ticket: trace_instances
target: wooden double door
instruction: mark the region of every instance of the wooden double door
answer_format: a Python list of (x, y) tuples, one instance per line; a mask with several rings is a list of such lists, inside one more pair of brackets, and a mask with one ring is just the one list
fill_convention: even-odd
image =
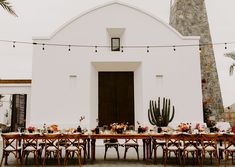
[(128, 122), (130, 125), (134, 125), (134, 73), (132, 72), (99, 72), (99, 76), (98, 87), (99, 88), (98, 95), (98, 99), (99, 111), (98, 115), (99, 119), (99, 126), (108, 125), (112, 123), (120, 123), (124, 122), (124, 123)]

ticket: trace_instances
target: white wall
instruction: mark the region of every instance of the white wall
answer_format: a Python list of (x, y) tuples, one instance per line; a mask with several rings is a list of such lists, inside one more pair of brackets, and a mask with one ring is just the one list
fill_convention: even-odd
[[(111, 52), (109, 48), (98, 48), (97, 54), (94, 48), (85, 48), (71, 47), (70, 53), (67, 47), (45, 46), (45, 50), (42, 50), (42, 46), (34, 45), (33, 66), (32, 93), (32, 111), (29, 118), (30, 123), (40, 127), (44, 123), (50, 124), (55, 123), (62, 127), (77, 126), (81, 114), (86, 116), (84, 124), (89, 128), (93, 128), (96, 124), (95, 120), (98, 115), (98, 73), (99, 69), (93, 64), (108, 62), (112, 65), (105, 70), (110, 71), (119, 66), (120, 71), (124, 71), (125, 62), (134, 63), (138, 62), (138, 65), (128, 70), (134, 71), (135, 115), (135, 120), (145, 124), (149, 125), (147, 113), (148, 105), (150, 99), (155, 99), (159, 96), (165, 96), (171, 98), (176, 109), (175, 122), (186, 121), (190, 122), (195, 121), (202, 122), (202, 99), (201, 90), (200, 59), (198, 51), (198, 47), (180, 47), (173, 51), (173, 48), (161, 47), (149, 48), (150, 52), (146, 53), (146, 48), (124, 48), (124, 52)], [(198, 37), (182, 37), (170, 27), (159, 20), (137, 9), (118, 3), (112, 3), (99, 7), (74, 19), (47, 38), (37, 38), (34, 42), (76, 44), (99, 45), (110, 46), (110, 37), (106, 30), (108, 28), (126, 28), (121, 38), (121, 45), (125, 46), (130, 45), (156, 45), (199, 44)], [(155, 76), (157, 75), (164, 75), (160, 78)], [(70, 77), (70, 75), (76, 75), (76, 77)]]

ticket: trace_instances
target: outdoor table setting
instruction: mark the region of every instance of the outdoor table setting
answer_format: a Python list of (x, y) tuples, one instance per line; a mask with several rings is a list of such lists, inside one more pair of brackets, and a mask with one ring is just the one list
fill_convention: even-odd
[[(12, 151), (19, 152), (15, 155), (17, 160), (22, 156), (22, 152), (23, 147), (21, 147), (22, 141), (27, 137), (27, 139), (37, 139), (40, 150), (43, 150), (45, 147), (45, 140), (49, 139), (53, 136), (56, 136), (56, 139), (61, 142), (60, 145), (65, 147), (65, 144), (61, 144), (65, 141), (65, 139), (72, 135), (77, 135), (77, 138), (81, 139), (80, 147), (82, 147), (84, 154), (83, 153), (84, 162), (85, 164), (86, 159), (91, 159), (91, 163), (95, 161), (96, 140), (104, 140), (111, 139), (116, 140), (120, 139), (125, 140), (142, 140), (143, 144), (143, 160), (151, 160), (153, 154), (154, 157), (152, 161), (156, 162), (156, 147), (158, 147), (160, 142), (160, 146), (164, 146), (169, 139), (178, 136), (181, 141), (191, 140), (198, 141), (202, 141), (202, 138), (206, 136), (208, 139), (217, 141), (223, 144), (225, 140), (231, 139), (235, 140), (235, 134), (232, 132), (219, 132), (210, 133), (208, 129), (201, 128), (197, 125), (193, 129), (190, 124), (182, 123), (175, 129), (168, 127), (155, 127), (151, 129), (141, 126), (136, 129), (126, 129), (121, 131), (121, 133), (111, 128), (110, 130), (99, 128), (99, 130), (92, 129), (89, 133), (88, 131), (84, 133), (78, 132), (76, 128), (69, 128), (65, 130), (59, 130), (58, 126), (53, 125), (46, 128), (40, 129), (35, 128), (30, 126), (24, 131), (20, 130), (17, 132), (4, 133), (2, 136), (3, 140), (7, 140), (11, 139), (17, 141), (19, 147)], [(223, 156), (219, 155), (219, 159)], [(117, 145), (122, 147), (122, 144)], [(114, 125), (118, 127), (120, 126)], [(24, 158), (24, 152), (23, 155)], [(38, 164), (38, 162), (35, 163)]]

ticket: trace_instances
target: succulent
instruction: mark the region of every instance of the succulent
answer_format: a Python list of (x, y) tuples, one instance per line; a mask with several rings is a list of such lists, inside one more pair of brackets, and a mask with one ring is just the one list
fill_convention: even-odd
[(175, 112), (175, 109), (173, 105), (172, 109), (172, 115), (171, 112), (171, 108), (170, 99), (164, 98), (163, 97), (163, 102), (162, 109), (159, 107), (161, 107), (160, 102), (160, 96), (158, 99), (158, 103), (156, 100), (150, 100), (148, 112), (148, 116), (149, 120), (152, 125), (161, 126), (168, 126), (169, 123), (173, 120)]

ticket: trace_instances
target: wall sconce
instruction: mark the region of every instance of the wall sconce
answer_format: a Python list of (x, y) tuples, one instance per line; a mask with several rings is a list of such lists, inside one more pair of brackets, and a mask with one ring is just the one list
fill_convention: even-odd
[(120, 51), (120, 38), (111, 38), (111, 51)]
[(69, 77), (72, 78), (77, 78), (77, 75), (74, 74), (70, 74)]
[(163, 75), (160, 74), (159, 76), (159, 74), (155, 76), (158, 78), (163, 78)]

